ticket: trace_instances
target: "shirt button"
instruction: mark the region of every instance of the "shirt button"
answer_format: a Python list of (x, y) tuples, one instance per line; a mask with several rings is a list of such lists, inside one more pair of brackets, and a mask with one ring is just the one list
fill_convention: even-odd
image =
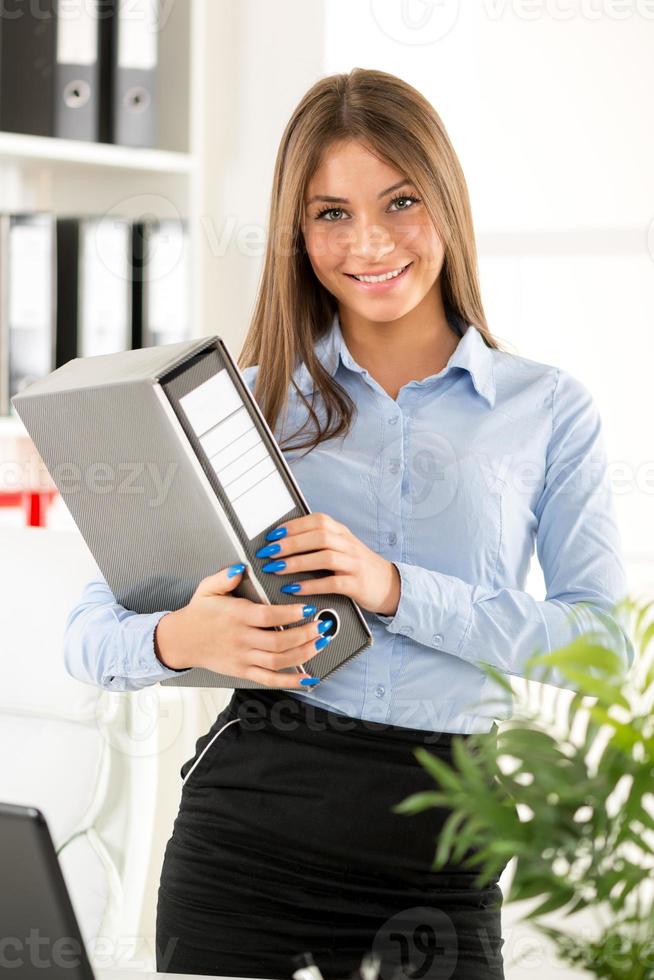
[(387, 537), (387, 540), (390, 545), (395, 545), (397, 541), (397, 536), (395, 532), (390, 532)]
[(388, 419), (388, 424), (393, 425), (397, 423), (399, 419), (399, 415), (394, 415), (396, 416), (393, 416)]
[(385, 693), (385, 687), (381, 685), (378, 685), (375, 690), (375, 695), (379, 698), (383, 697)]
[(402, 631), (405, 635), (409, 636), (413, 635), (413, 628), (409, 625), (405, 626)]
[(399, 471), (399, 464), (394, 462), (390, 465), (389, 469), (392, 474), (397, 474)]
[(442, 634), (438, 633), (433, 635), (433, 640), (436, 645), (437, 646), (441, 646), (443, 642), (443, 638)]

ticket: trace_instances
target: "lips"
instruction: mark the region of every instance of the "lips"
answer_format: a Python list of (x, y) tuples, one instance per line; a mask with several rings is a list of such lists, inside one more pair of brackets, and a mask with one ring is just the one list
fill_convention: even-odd
[(352, 279), (354, 285), (363, 292), (372, 295), (382, 295), (394, 289), (408, 274), (414, 262), (411, 262), (404, 266), (399, 274), (387, 279), (375, 282), (369, 282), (358, 279), (352, 274), (345, 273), (348, 277)]
[[(360, 273), (356, 274), (344, 273), (357, 281), (361, 281), (356, 276), (377, 276), (386, 275), (389, 273), (394, 272), (398, 269), (401, 269), (400, 274), (391, 278), (398, 278), (408, 269), (412, 262), (410, 262), (402, 266), (396, 267), (375, 273)], [(382, 282), (387, 281), (393, 281), (392, 280), (382, 280)]]

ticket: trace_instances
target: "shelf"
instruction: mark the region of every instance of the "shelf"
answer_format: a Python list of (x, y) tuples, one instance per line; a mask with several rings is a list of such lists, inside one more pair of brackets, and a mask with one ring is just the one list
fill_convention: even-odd
[(175, 174), (189, 174), (195, 170), (196, 162), (191, 154), (147, 148), (134, 148), (114, 144), (98, 143), (4, 132), (0, 132), (0, 166), (5, 160), (30, 161), (37, 163), (59, 163), (126, 170)]

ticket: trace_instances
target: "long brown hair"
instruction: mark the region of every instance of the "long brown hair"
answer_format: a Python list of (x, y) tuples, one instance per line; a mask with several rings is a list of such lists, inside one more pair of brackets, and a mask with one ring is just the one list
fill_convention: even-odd
[[(289, 448), (313, 448), (326, 439), (348, 433), (356, 406), (346, 391), (326, 372), (314, 352), (314, 344), (329, 328), (339, 304), (314, 275), (300, 226), (306, 189), (326, 149), (334, 142), (356, 139), (389, 164), (407, 175), (416, 186), (444, 245), (444, 259), (440, 275), (443, 304), (449, 318), (476, 325), (488, 347), (502, 349), (488, 329), (481, 301), (471, 208), (464, 174), (439, 115), (425, 97), (403, 79), (379, 70), (355, 68), (349, 72), (322, 77), (308, 90), (290, 117), (282, 137), (275, 164), (268, 225), (268, 236), (261, 280), (252, 320), (238, 359), (239, 369), (259, 364), (254, 394), (272, 432), (284, 407), (291, 383), (308, 408), (314, 436)], [(323, 430), (313, 407), (295, 385), (292, 374), (301, 361), (305, 364), (324, 403), (326, 425)]]

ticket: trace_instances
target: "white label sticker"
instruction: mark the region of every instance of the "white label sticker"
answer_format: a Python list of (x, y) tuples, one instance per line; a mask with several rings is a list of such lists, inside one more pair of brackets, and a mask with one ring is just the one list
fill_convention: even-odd
[(222, 370), (178, 400), (211, 463), (217, 477), (247, 536), (251, 539), (293, 509), (295, 504), (277, 468), (276, 461), (269, 452), (226, 369)]
[(120, 0), (118, 12), (119, 19), (118, 36), (118, 67), (130, 69), (153, 69), (157, 62), (158, 19), (159, 5), (157, 0)]
[(57, 8), (57, 62), (62, 64), (89, 65), (96, 62), (98, 46), (98, 17), (97, 0), (59, 0)]

